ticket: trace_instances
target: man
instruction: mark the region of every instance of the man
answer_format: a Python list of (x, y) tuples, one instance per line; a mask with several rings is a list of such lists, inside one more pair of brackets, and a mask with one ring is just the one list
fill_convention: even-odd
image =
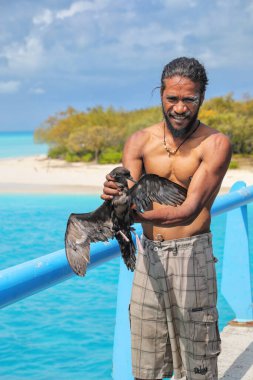
[[(139, 250), (134, 278), (130, 308), (132, 344), (132, 361), (133, 373), (136, 379), (159, 379), (171, 377), (174, 372), (174, 379), (180, 379), (186, 376), (186, 380), (217, 380), (217, 357), (220, 351), (220, 339), (218, 329), (218, 315), (216, 307), (217, 298), (216, 279), (210, 229), (210, 209), (217, 194), (231, 158), (231, 144), (226, 136), (198, 121), (198, 115), (208, 81), (204, 67), (195, 59), (182, 57), (172, 61), (164, 67), (161, 79), (161, 99), (164, 121), (134, 133), (125, 144), (122, 165), (129, 169), (133, 177), (138, 180), (143, 173), (154, 173), (178, 183), (188, 189), (187, 198), (183, 204), (176, 207), (154, 204), (152, 210), (136, 214), (136, 221), (141, 222), (143, 227), (142, 249)], [(110, 199), (119, 192), (111, 179), (108, 175), (104, 187), (103, 199)]]

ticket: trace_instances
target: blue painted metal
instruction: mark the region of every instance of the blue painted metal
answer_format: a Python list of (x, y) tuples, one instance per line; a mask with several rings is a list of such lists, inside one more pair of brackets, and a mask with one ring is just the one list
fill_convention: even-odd
[[(39, 257), (40, 258), (0, 271), (0, 308), (4, 307), (8, 305), (65, 280), (74, 275), (68, 264), (65, 256), (64, 249), (50, 254)], [(253, 185), (228, 194), (218, 197), (215, 202), (212, 209), (212, 215), (216, 215), (240, 206), (253, 200)], [(118, 247), (116, 240), (112, 240), (108, 243), (99, 243), (91, 244), (91, 261), (88, 270), (102, 263), (111, 259), (119, 254)], [(140, 233), (141, 229), (139, 225), (136, 225), (137, 232)]]
[(233, 186), (230, 192), (227, 194), (222, 195), (217, 197), (213, 205), (211, 212), (212, 216), (216, 216), (222, 213), (224, 213), (241, 206), (253, 202), (253, 186), (243, 187), (235, 187)]
[(131, 354), (129, 317), (128, 308), (130, 302), (131, 290), (133, 278), (133, 273), (127, 270), (126, 266), (124, 264), (121, 260), (120, 269), (120, 273), (118, 285), (116, 320), (114, 335), (113, 363), (113, 371), (112, 375), (114, 380), (129, 380), (133, 379), (131, 371)]
[(21, 299), (53, 285), (70, 277), (73, 273), (69, 266), (67, 265), (66, 260), (63, 256), (63, 250), (61, 250), (38, 258), (6, 269), (0, 272), (0, 307), (2, 308)]
[[(223, 291), (231, 304), (236, 297), (236, 303), (243, 301), (239, 309), (235, 306), (237, 318), (241, 320), (248, 319), (252, 319), (252, 313), (249, 290), (250, 278), (249, 274), (244, 271), (248, 264), (247, 247), (245, 241), (247, 237), (247, 223), (246, 206), (242, 206), (253, 201), (253, 186), (245, 188), (244, 186), (236, 184), (230, 193), (217, 198), (211, 211), (213, 217), (241, 206), (240, 210), (234, 210), (237, 221), (232, 223), (233, 232), (227, 232), (231, 238), (235, 238), (232, 245), (237, 248), (237, 252), (245, 252), (245, 254), (235, 255), (232, 259), (231, 248), (225, 256), (224, 264), (225, 272), (223, 284)], [(2, 308), (24, 298), (72, 277), (74, 275), (66, 259), (64, 249), (31, 261), (0, 271), (0, 308)], [(128, 307), (130, 299), (130, 292), (132, 280), (132, 273), (127, 271), (122, 261), (121, 263), (118, 293), (118, 301), (115, 336), (113, 378), (116, 380), (128, 380), (132, 378), (130, 371), (130, 335), (128, 317)], [(112, 240), (108, 243), (101, 243), (91, 244), (91, 262), (88, 267), (89, 270), (119, 255), (118, 246), (116, 240)], [(233, 289), (233, 285), (237, 285), (235, 289), (243, 289), (237, 299), (234, 292), (231, 297), (231, 289)], [(141, 234), (141, 229), (140, 225), (136, 225), (137, 234)], [(243, 305), (247, 304), (246, 309)], [(242, 313), (238, 310), (243, 309)], [(235, 246), (239, 242), (239, 246)], [(230, 265), (232, 261), (234, 265)], [(229, 285), (226, 284), (227, 280)]]
[[(227, 219), (224, 250), (223, 263), (222, 280), (221, 289), (223, 294), (235, 313), (237, 321), (243, 322), (253, 320), (253, 310), (252, 306), (253, 296), (251, 290), (250, 257), (248, 238), (248, 229), (247, 206), (245, 205), (228, 212)], [(232, 192), (244, 191), (246, 184), (243, 182), (236, 182), (230, 190)]]
[[(64, 250), (59, 250), (59, 251), (46, 255), (40, 257), (36, 259), (0, 271), (0, 309), (19, 300), (29, 296), (65, 280), (75, 275), (67, 261)], [(107, 243), (91, 243), (91, 261), (87, 268), (89, 270), (115, 257), (119, 254), (116, 240), (112, 240)]]

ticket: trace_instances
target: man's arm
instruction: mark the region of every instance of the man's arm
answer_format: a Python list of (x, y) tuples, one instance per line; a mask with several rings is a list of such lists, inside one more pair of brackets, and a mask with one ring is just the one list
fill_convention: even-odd
[[(143, 155), (142, 150), (145, 145), (148, 138), (148, 133), (142, 130), (138, 131), (128, 138), (125, 144), (123, 152), (123, 158), (122, 160), (123, 166), (130, 170), (132, 176), (135, 180), (139, 180), (143, 172), (143, 158), (142, 160)], [(133, 184), (131, 182), (131, 187)]]
[[(138, 131), (129, 137), (125, 144), (123, 152), (123, 158), (122, 160), (123, 166), (130, 170), (131, 175), (135, 180), (139, 180), (142, 174), (143, 168), (142, 152), (142, 148), (147, 140), (148, 136), (147, 132), (143, 131)], [(107, 200), (112, 199), (114, 195), (119, 195), (119, 191), (113, 179), (107, 174), (106, 179), (104, 184), (103, 193), (101, 196), (102, 199)], [(129, 181), (129, 187), (133, 186), (133, 183)]]
[(137, 213), (137, 221), (151, 223), (155, 225), (168, 226), (188, 225), (196, 218), (212, 196), (216, 193), (221, 184), (223, 178), (227, 170), (231, 158), (232, 152), (230, 141), (226, 136), (220, 133), (212, 135), (204, 142), (202, 161), (199, 167), (193, 176), (189, 187), (186, 200), (182, 205), (177, 207), (167, 206), (142, 213)]

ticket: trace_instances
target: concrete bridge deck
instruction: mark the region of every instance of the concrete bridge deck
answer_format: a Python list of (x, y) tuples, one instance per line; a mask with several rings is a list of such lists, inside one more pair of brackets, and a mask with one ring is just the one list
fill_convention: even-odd
[(218, 365), (219, 371), (219, 380), (253, 380), (253, 327), (243, 327), (239, 326), (227, 325), (223, 330), (221, 334), (222, 344), (222, 351), (219, 357)]

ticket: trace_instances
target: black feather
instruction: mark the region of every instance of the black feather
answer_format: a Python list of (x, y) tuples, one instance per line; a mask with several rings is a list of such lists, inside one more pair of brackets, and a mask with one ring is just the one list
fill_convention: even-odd
[(68, 220), (65, 236), (65, 248), (68, 261), (75, 273), (81, 276), (85, 275), (90, 256), (90, 242), (106, 241), (110, 238), (116, 237), (119, 244), (123, 259), (128, 269), (133, 271), (135, 267), (135, 247), (132, 238), (131, 231), (133, 222), (131, 206), (135, 205), (137, 211), (141, 212), (150, 208), (153, 202), (157, 202), (161, 204), (176, 206), (182, 204), (185, 199), (187, 194), (187, 190), (181, 186), (167, 179), (154, 174), (149, 174), (143, 175), (137, 183), (129, 190), (128, 188), (127, 179), (133, 180), (128, 170), (122, 167), (116, 167), (110, 174), (115, 180), (118, 186), (121, 190), (122, 195), (116, 196), (110, 201), (106, 201), (98, 208), (94, 212), (79, 214), (71, 214)]
[(137, 184), (134, 185), (130, 190), (132, 204), (135, 204), (138, 211), (145, 211), (151, 207), (153, 201), (161, 204), (170, 205), (174, 206), (182, 204), (185, 199), (187, 194), (187, 190), (181, 186), (163, 177), (153, 174), (146, 174), (141, 177)]

